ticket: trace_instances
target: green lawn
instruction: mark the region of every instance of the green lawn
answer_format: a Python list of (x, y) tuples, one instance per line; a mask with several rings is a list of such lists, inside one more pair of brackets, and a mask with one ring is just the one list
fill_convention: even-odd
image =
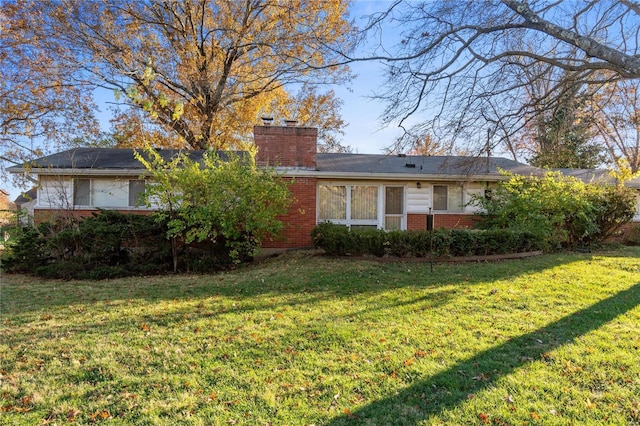
[(215, 275), (150, 277), (94, 282), (41, 281), (30, 277), (1, 275), (0, 424), (134, 424), (141, 425), (208, 424), (292, 425), (395, 424), (561, 425), (640, 424), (640, 247), (620, 251), (585, 254), (553, 254), (529, 259), (486, 264), (436, 265), (433, 273), (422, 263), (377, 263), (372, 261), (331, 259), (297, 253), (235, 271)]

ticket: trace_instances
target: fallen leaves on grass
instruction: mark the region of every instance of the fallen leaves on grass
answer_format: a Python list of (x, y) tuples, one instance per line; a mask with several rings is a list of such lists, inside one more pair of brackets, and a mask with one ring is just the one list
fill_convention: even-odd
[(473, 377), (473, 380), (480, 381), (485, 381), (483, 382), (489, 381), (489, 374), (485, 373), (481, 373), (478, 375)]
[(98, 420), (103, 420), (110, 419), (111, 417), (111, 413), (107, 410), (98, 410), (90, 416), (90, 420), (92, 423)]

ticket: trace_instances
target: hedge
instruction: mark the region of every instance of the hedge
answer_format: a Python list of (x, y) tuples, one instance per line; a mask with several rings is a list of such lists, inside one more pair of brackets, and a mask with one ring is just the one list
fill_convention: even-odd
[[(27, 273), (46, 278), (71, 279), (108, 279), (134, 275), (150, 275), (172, 271), (172, 246), (167, 237), (167, 223), (161, 216), (125, 214), (114, 211), (100, 211), (84, 219), (68, 217), (15, 230), (15, 236), (2, 257), (1, 268), (8, 273)], [(230, 268), (235, 263), (224, 240), (187, 244), (183, 241), (178, 242), (180, 270), (190, 272), (206, 272)], [(242, 260), (248, 257), (240, 253)]]
[(315, 247), (323, 249), (328, 255), (354, 255), (358, 256), (367, 255), (379, 257), (385, 256), (396, 257), (426, 257), (429, 253), (433, 234), (433, 256), (440, 257), (479, 256), (526, 252), (530, 251), (541, 250), (544, 245), (537, 235), (531, 232), (507, 229), (496, 229), (488, 230), (466, 229), (455, 230), (447, 229), (438, 229), (431, 232), (426, 230), (416, 231), (387, 231), (376, 229), (352, 230), (345, 226), (329, 223), (322, 223), (312, 230), (312, 235)]

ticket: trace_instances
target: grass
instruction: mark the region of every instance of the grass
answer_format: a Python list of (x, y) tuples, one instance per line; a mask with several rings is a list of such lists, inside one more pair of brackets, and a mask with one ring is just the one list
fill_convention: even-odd
[(332, 259), (295, 253), (236, 271), (214, 275), (150, 277), (94, 282), (43, 281), (25, 276), (1, 275), (0, 424), (135, 424), (139, 425), (208, 424), (294, 425), (399, 424), (530, 424), (559, 425), (640, 424), (640, 248), (629, 248), (619, 251), (588, 254), (553, 254), (531, 259), (485, 264), (437, 265), (431, 274), (429, 264)]

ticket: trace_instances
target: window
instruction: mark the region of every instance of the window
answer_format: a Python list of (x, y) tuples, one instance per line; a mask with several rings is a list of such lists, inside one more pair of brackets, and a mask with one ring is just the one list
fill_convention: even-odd
[(404, 187), (385, 187), (385, 220), (384, 229), (389, 230), (398, 230), (403, 229), (404, 207)]
[[(97, 178), (91, 179), (81, 178), (73, 179), (73, 204), (76, 206), (86, 207), (113, 208), (125, 208), (129, 206), (131, 187), (129, 179)], [(141, 185), (133, 183), (134, 192)], [(135, 198), (135, 204), (139, 200)], [(138, 192), (134, 197), (137, 197)]]
[(346, 196), (347, 190), (346, 186), (326, 185), (320, 185), (318, 193), (319, 199), (319, 220), (324, 221), (335, 221), (346, 220), (346, 206), (347, 198)]
[(459, 185), (433, 185), (433, 207), (434, 211), (462, 212), (464, 207), (463, 198), (463, 187)]
[(145, 193), (145, 180), (129, 180), (128, 206), (133, 207), (139, 207), (144, 206), (144, 202), (143, 197)]
[(378, 186), (351, 186), (351, 217), (352, 221), (375, 221), (377, 225), (378, 203)]
[(91, 206), (91, 179), (75, 179), (73, 186), (73, 204), (79, 206)]
[(321, 221), (330, 221), (335, 223), (339, 223), (354, 227), (372, 226), (378, 227), (378, 187), (366, 185), (320, 185), (318, 192), (319, 199), (318, 210), (318, 219)]
[(348, 226), (352, 229), (376, 228), (393, 229), (403, 229), (405, 220), (404, 215), (404, 187), (387, 187), (379, 185), (331, 185), (327, 184), (318, 186), (318, 218), (320, 222), (327, 221)]

